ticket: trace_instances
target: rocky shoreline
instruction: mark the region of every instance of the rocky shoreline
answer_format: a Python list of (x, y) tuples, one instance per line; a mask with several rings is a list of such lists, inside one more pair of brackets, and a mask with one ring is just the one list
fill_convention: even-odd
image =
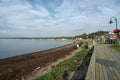
[[(63, 58), (64, 58), (69, 55), (75, 50), (76, 50), (76, 43), (74, 43), (60, 47), (56, 48), (43, 51), (36, 52), (28, 54), (26, 54), (14, 57), (3, 59), (0, 60), (0, 80), (21, 80), (28, 75), (29, 75), (35, 71), (38, 71), (36, 70), (41, 69), (53, 62), (56, 62), (58, 59)], [(81, 42), (80, 41), (79, 46), (82, 46), (83, 42)]]

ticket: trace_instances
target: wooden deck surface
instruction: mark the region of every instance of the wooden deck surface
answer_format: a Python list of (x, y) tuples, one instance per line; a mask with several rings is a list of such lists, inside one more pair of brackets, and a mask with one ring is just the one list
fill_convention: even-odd
[(120, 52), (118, 52), (108, 47), (110, 45), (104, 44), (97, 44), (94, 49), (94, 52), (91, 58), (90, 64), (88, 70), (86, 77), (86, 80), (120, 80)]

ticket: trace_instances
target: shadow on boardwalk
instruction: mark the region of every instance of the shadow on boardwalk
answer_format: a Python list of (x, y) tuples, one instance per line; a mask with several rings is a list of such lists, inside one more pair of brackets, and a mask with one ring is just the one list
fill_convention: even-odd
[(120, 64), (117, 63), (117, 62), (109, 60), (104, 59), (96, 58), (96, 62), (100, 63), (100, 64), (105, 66), (106, 67), (111, 67), (116, 69), (117, 70), (119, 69), (115, 66), (119, 65), (120, 65)]

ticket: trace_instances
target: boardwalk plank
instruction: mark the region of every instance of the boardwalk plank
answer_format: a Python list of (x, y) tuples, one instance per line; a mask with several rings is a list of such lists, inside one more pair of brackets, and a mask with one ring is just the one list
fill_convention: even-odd
[[(109, 75), (109, 80), (118, 80), (115, 74), (115, 72), (113, 68), (113, 64), (111, 56), (109, 50), (108, 52), (106, 47), (103, 48), (106, 50), (103, 50), (102, 54), (104, 54), (103, 58), (104, 56), (106, 58), (105, 62), (106, 60), (106, 64), (103, 65), (106, 65), (107, 63), (106, 69), (107, 67), (107, 71)], [(107, 55), (106, 53), (107, 51)]]
[[(113, 71), (114, 75), (113, 73), (114, 80), (120, 80), (120, 76), (119, 78), (120, 75), (119, 70), (120, 72), (120, 68), (118, 60), (117, 62), (118, 58), (117, 60), (118, 57), (114, 57), (116, 56), (112, 54), (117, 54), (109, 51), (111, 50), (108, 50), (110, 54), (108, 56), (109, 59), (111, 59), (110, 66), (112, 66)], [(119, 55), (118, 54), (118, 56), (119, 56)]]
[[(98, 63), (94, 63), (96, 64), (95, 67), (95, 80), (100, 80), (99, 68), (99, 64)], [(97, 58), (96, 59), (97, 61)]]
[(105, 58), (104, 57), (105, 62), (104, 60), (105, 64), (103, 65), (107, 65), (106, 68), (109, 78), (109, 80), (114, 80), (114, 75), (113, 70), (110, 64), (110, 59), (109, 61), (110, 57), (109, 59), (108, 56), (106, 53), (106, 48), (103, 49), (105, 49), (102, 54), (104, 54), (103, 58), (104, 56)]
[[(87, 80), (94, 80), (94, 79), (90, 79), (90, 76), (96, 76), (95, 77), (95, 80), (120, 80), (120, 53), (116, 51), (111, 49), (111, 48), (108, 47), (108, 45), (102, 44), (97, 44), (99, 45), (95, 46), (94, 53), (93, 52), (94, 57), (92, 57), (93, 59), (92, 58), (90, 62), (91, 64), (89, 68), (89, 71), (86, 73), (89, 74), (89, 79), (87, 74), (86, 79)], [(90, 74), (92, 73), (90, 72), (95, 72), (95, 75), (92, 74), (94, 73)], [(95, 71), (93, 71), (93, 68), (95, 68)]]

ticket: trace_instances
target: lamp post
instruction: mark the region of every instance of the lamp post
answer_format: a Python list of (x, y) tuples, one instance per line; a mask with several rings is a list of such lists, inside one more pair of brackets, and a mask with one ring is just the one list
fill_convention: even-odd
[(115, 17), (111, 17), (109, 23), (112, 24), (113, 23), (112, 19), (115, 19), (116, 25), (116, 29), (118, 29), (117, 24), (117, 18)]
[(114, 18), (116, 25), (116, 29), (113, 30), (114, 34), (115, 32), (118, 38), (116, 41), (116, 45), (117, 47), (119, 43), (118, 42), (120, 29), (118, 29), (117, 22), (117, 18), (115, 17), (111, 17), (109, 23), (112, 24), (114, 22), (112, 21)]

